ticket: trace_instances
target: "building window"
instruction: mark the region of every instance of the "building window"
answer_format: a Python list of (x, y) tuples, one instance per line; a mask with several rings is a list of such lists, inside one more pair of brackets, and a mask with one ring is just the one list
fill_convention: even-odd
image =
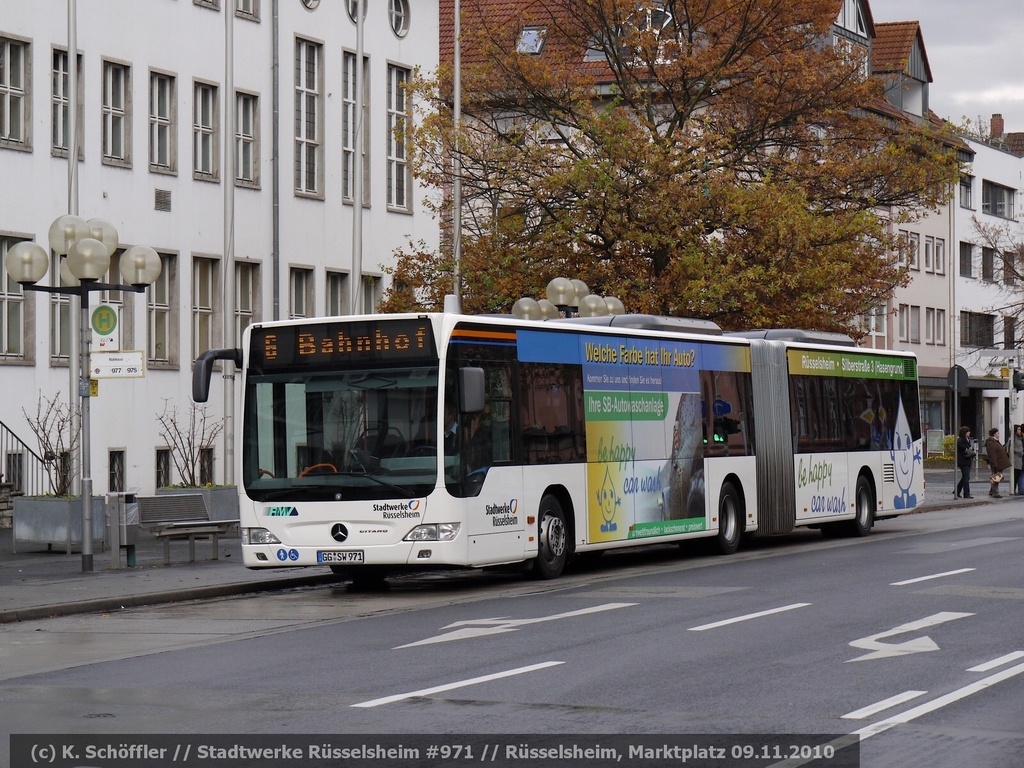
[(1014, 190), (983, 179), (982, 186), (983, 199), (981, 212), (1005, 219), (1014, 219)]
[(214, 449), (211, 447), (204, 447), (199, 450), (199, 479), (200, 485), (205, 486), (214, 484)]
[(924, 241), (924, 270), (927, 272), (934, 272), (934, 246), (935, 238), (931, 236), (925, 236)]
[(310, 269), (292, 268), (290, 272), (290, 319), (310, 317), (314, 315), (312, 282), (313, 274)]
[(961, 330), (961, 345), (988, 348), (994, 348), (994, 337), (995, 317), (991, 315), (965, 312), (960, 314)]
[(408, 196), (410, 183), (407, 152), (407, 126), (409, 118), (406, 89), (410, 76), (410, 70), (389, 64), (388, 69), (387, 98), (387, 204), (392, 208), (408, 209)]
[(946, 311), (942, 309), (935, 309), (934, 343), (937, 345), (945, 345), (946, 341), (945, 332), (945, 319)]
[(887, 313), (885, 305), (874, 308), (866, 314), (861, 316), (860, 321), (860, 326), (869, 336), (879, 336), (884, 337), (887, 332)]
[(329, 316), (341, 316), (349, 314), (348, 301), (349, 286), (347, 274), (336, 272), (326, 272), (326, 297), (327, 301), (326, 311)]
[(297, 39), (295, 49), (295, 150), (294, 187), (296, 192), (317, 195), (320, 191), (320, 173), (322, 145), (320, 140), (321, 66), (321, 46), (308, 41)]
[(243, 330), (260, 318), (258, 300), (259, 296), (258, 289), (259, 264), (247, 262), (236, 262), (235, 267), (236, 285), (236, 297), (235, 306), (236, 324), (234, 346), (240, 345)]
[(258, 0), (235, 0), (235, 5), (236, 15), (252, 20), (258, 20), (259, 16), (259, 11)]
[(971, 243), (960, 241), (960, 254), (959, 258), (960, 264), (960, 276), (969, 278), (973, 277), (973, 246)]
[(150, 154), (149, 158), (150, 170), (157, 171), (172, 172), (176, 170), (176, 161), (175, 142), (176, 136), (175, 125), (176, 79), (172, 76), (155, 72), (150, 74)]
[(218, 172), (218, 131), (219, 117), (217, 111), (217, 87), (209, 84), (196, 83), (194, 91), (193, 144), (194, 165), (192, 170), (196, 179), (216, 180)]
[(1008, 350), (1012, 350), (1016, 349), (1016, 319), (1010, 315), (1003, 318), (1003, 349)]
[(108, 491), (112, 493), (125, 491), (125, 451), (122, 449), (116, 449), (108, 451)]
[[(66, 364), (70, 357), (71, 349), (72, 321), (71, 316), (72, 308), (70, 295), (56, 294), (50, 294), (51, 321), (50, 326), (50, 354), (51, 362), (62, 361)], [(66, 287), (68, 284), (60, 270), (61, 256), (51, 252), (49, 275), (57, 275), (56, 279), (61, 287)]]
[(171, 486), (171, 450), (164, 448), (157, 448), (155, 458), (155, 484), (157, 488), (165, 488)]
[(29, 63), (29, 48), (27, 44), (9, 39), (0, 38), (0, 146), (29, 148), (29, 85), (28, 81)]
[(362, 280), (362, 287), (363, 291), (362, 302), (362, 312), (367, 314), (376, 312), (381, 293), (382, 282), (379, 277), (368, 275), (363, 275)]
[(352, 202), (354, 193), (354, 175), (359, 167), (355, 157), (355, 131), (360, 122), (362, 126), (362, 139), (363, 173), (362, 180), (364, 205), (368, 202), (370, 181), (367, 171), (369, 152), (369, 114), (368, 59), (364, 57), (363, 99), (362, 120), (357, 120), (356, 111), (357, 96), (356, 83), (356, 55), (346, 51), (343, 55), (342, 70), (342, 195), (345, 202)]
[[(52, 58), (51, 87), (51, 152), (54, 156), (66, 157), (70, 147), (70, 115), (69, 111), (70, 85), (69, 62), (67, 52), (54, 49)], [(77, 74), (79, 96), (76, 114), (78, 118), (76, 131), (78, 135), (78, 149), (79, 159), (83, 158), (82, 141), (82, 104), (80, 96), (82, 92), (82, 61), (79, 55)]]
[(147, 356), (150, 363), (171, 364), (172, 322), (173, 317), (172, 304), (176, 266), (172, 256), (161, 254), (161, 271), (154, 283), (147, 288), (148, 346)]
[(408, 0), (389, 0), (389, 18), (392, 30), (400, 38), (404, 38), (407, 34), (409, 30), (409, 4)]
[[(25, 345), (24, 330), (24, 294), (20, 285), (12, 279), (5, 268), (0, 278), (0, 340), (0, 360), (23, 360)], [(7, 252), (18, 240), (0, 237), (0, 262), (6, 259)]]
[(354, 22), (356, 21), (356, 9), (359, 2), (362, 2), (362, 15), (364, 20), (366, 18), (367, 8), (369, 0), (345, 0), (346, 4), (346, 8), (350, 19)]
[(902, 266), (905, 266), (911, 269), (920, 269), (920, 237), (918, 233), (912, 232), (905, 230), (898, 231), (898, 246), (897, 263)]
[(258, 96), (240, 93), (236, 97), (236, 165), (235, 172), (237, 181), (249, 186), (256, 186), (259, 182), (258, 174), (259, 156), (257, 137), (257, 127), (259, 123), (258, 106)]
[(945, 242), (944, 238), (934, 238), (934, 270), (937, 275), (945, 275), (946, 271), (945, 258)]
[(112, 62), (104, 62), (103, 69), (102, 120), (103, 161), (109, 164), (126, 165), (130, 164), (130, 67)]
[(193, 354), (195, 359), (204, 352), (214, 347), (216, 338), (215, 307), (215, 298), (217, 294), (217, 261), (209, 258), (195, 258), (193, 262), (192, 303), (193, 324), (192, 329)]
[(837, 24), (841, 27), (857, 34), (863, 37), (867, 36), (867, 29), (866, 24), (859, 0), (843, 0), (837, 20)]
[(520, 33), (516, 48), (517, 52), (525, 54), (538, 55), (542, 52), (546, 39), (547, 27), (528, 26), (523, 28)]
[(966, 209), (973, 209), (973, 197), (972, 192), (974, 176), (965, 175), (960, 177), (959, 188), (959, 206)]
[(995, 273), (996, 251), (991, 248), (982, 246), (982, 263), (981, 276), (984, 281), (995, 282), (996, 278)]
[(898, 309), (899, 339), (901, 342), (920, 343), (920, 307), (911, 305), (901, 304)]

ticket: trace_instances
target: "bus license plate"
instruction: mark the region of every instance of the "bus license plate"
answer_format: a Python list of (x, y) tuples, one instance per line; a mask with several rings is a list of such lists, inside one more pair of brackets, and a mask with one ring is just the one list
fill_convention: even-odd
[(317, 561), (320, 563), (364, 563), (364, 554), (363, 550), (347, 550), (345, 551), (317, 551)]

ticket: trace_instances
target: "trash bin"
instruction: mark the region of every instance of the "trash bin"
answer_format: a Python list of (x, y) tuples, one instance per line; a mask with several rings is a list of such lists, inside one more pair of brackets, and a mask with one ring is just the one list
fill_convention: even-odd
[(107, 518), (111, 548), (111, 569), (119, 569), (121, 565), (121, 549), (125, 550), (127, 567), (133, 567), (137, 564), (135, 550), (139, 525), (139, 512), (136, 491), (129, 492), (116, 492), (107, 494)]

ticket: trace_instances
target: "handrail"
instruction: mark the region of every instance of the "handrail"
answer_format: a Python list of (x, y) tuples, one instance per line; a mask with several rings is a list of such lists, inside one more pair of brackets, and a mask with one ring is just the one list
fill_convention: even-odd
[(0, 420), (0, 472), (3, 482), (12, 484), (12, 495), (42, 495), (50, 492), (49, 476), (46, 469), (46, 462), (13, 431)]

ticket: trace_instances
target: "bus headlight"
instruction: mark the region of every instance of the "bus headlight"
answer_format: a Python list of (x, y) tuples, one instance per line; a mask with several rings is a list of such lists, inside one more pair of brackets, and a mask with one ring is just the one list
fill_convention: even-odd
[(241, 533), (242, 535), (242, 543), (252, 545), (278, 544), (282, 543), (275, 535), (265, 528), (243, 528)]
[(403, 538), (407, 541), (451, 541), (455, 539), (459, 533), (460, 527), (460, 523), (443, 523), (439, 524), (426, 524), (417, 526)]

